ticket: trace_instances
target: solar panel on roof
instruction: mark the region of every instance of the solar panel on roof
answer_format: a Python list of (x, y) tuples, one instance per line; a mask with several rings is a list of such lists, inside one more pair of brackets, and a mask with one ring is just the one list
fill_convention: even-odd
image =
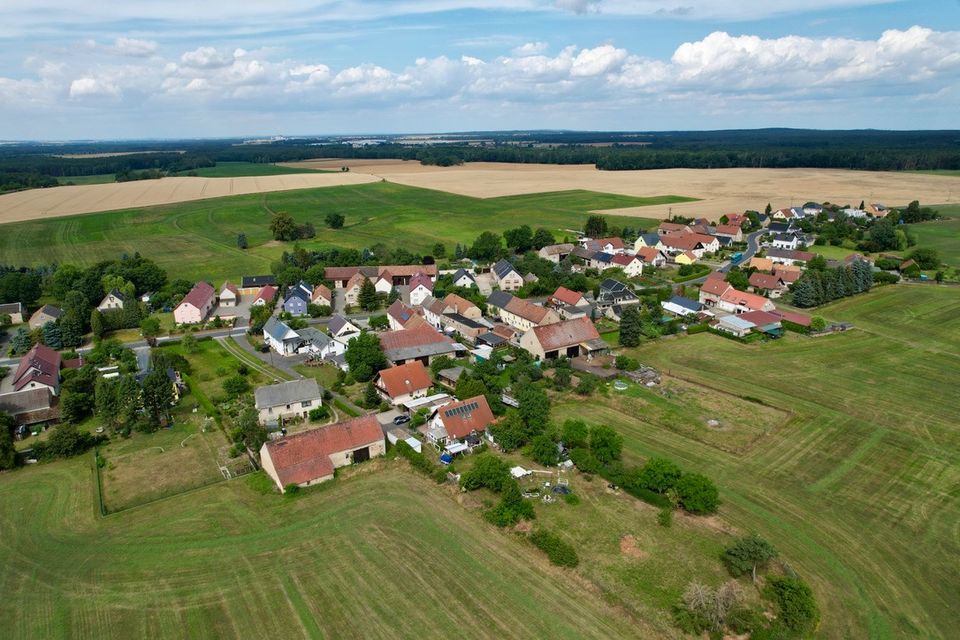
[(448, 410), (444, 414), (449, 417), (469, 413), (475, 410), (479, 407), (479, 403), (473, 402), (468, 404)]

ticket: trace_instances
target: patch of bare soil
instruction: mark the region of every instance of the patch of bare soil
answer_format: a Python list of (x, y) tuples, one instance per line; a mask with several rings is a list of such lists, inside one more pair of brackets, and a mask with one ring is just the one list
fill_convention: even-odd
[(636, 559), (643, 560), (649, 557), (649, 553), (640, 549), (637, 545), (635, 536), (628, 534), (622, 537), (620, 543), (620, 550), (623, 555)]

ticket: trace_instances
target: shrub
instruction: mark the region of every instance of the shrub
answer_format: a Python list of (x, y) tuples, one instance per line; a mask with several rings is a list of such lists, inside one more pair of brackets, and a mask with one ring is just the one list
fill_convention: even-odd
[(224, 391), (228, 396), (235, 397), (247, 392), (250, 388), (248, 381), (240, 374), (235, 375), (227, 378), (223, 381), (222, 386)]
[(771, 560), (777, 556), (777, 551), (770, 543), (755, 534), (751, 534), (737, 540), (731, 545), (725, 549), (721, 557), (733, 577), (738, 577), (746, 573), (753, 573), (753, 579), (756, 580), (756, 569), (764, 567)]
[(564, 495), (564, 501), (570, 505), (575, 506), (580, 504), (580, 499), (578, 495), (573, 493), (569, 493)]
[(676, 484), (675, 488), (678, 496), (680, 505), (689, 512), (695, 514), (707, 514), (716, 512), (719, 505), (719, 498), (718, 491), (715, 485), (709, 478), (697, 473), (689, 473), (682, 476)]
[(464, 489), (473, 490), (485, 487), (499, 493), (511, 478), (508, 463), (502, 459), (490, 453), (486, 453), (475, 456), (474, 466), (461, 476), (461, 485)]
[(530, 541), (538, 548), (546, 554), (551, 563), (559, 566), (570, 567), (575, 567), (580, 563), (575, 549), (569, 544), (556, 535), (548, 531), (540, 529), (530, 534)]
[(618, 355), (615, 360), (615, 367), (619, 370), (633, 371), (639, 368), (640, 364), (638, 360), (625, 355)]
[(321, 406), (313, 409), (309, 412), (309, 417), (311, 421), (320, 421), (328, 419), (330, 415), (329, 409), (325, 406)]
[(593, 474), (598, 473), (600, 469), (600, 463), (592, 453), (587, 449), (578, 447), (570, 450), (570, 459), (581, 472)]
[(640, 470), (637, 479), (641, 486), (661, 494), (675, 487), (677, 482), (681, 478), (682, 473), (679, 467), (667, 458), (653, 457), (648, 460)]
[(694, 335), (700, 333), (706, 332), (710, 330), (710, 326), (706, 323), (696, 325), (688, 326), (687, 331), (687, 335)]
[(575, 391), (578, 395), (587, 396), (591, 395), (596, 390), (597, 384), (595, 379), (591, 377), (582, 376), (578, 385), (576, 386)]
[(812, 591), (808, 585), (798, 578), (786, 576), (774, 576), (767, 581), (766, 595), (775, 602), (778, 610), (778, 622), (800, 635), (806, 635), (813, 631), (819, 621), (819, 611)]
[(286, 496), (293, 497), (297, 496), (300, 492), (301, 488), (298, 484), (291, 483), (284, 486), (284, 493)]
[(660, 525), (666, 528), (670, 528), (672, 524), (672, 516), (673, 512), (672, 508), (668, 506), (669, 507), (663, 507), (658, 513), (657, 520)]

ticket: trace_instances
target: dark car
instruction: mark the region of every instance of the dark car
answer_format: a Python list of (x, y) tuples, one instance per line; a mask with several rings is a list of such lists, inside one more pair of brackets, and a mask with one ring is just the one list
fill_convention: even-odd
[(393, 420), (394, 425), (401, 425), (410, 422), (410, 417), (406, 415), (397, 415)]
[(263, 344), (258, 347), (259, 352), (263, 353), (267, 353), (271, 350), (268, 344)]

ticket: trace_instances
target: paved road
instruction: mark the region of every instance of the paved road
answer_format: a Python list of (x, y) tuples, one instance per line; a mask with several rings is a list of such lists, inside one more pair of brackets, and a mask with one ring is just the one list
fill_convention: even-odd
[[(738, 264), (743, 264), (748, 262), (759, 250), (759, 238), (764, 232), (763, 228), (760, 230), (752, 233), (747, 236), (747, 249), (741, 253), (744, 255)], [(710, 274), (708, 274), (702, 277), (684, 282), (679, 284), (686, 285), (693, 285), (702, 284)], [(716, 271), (727, 274), (734, 265), (729, 261), (725, 261)]]

